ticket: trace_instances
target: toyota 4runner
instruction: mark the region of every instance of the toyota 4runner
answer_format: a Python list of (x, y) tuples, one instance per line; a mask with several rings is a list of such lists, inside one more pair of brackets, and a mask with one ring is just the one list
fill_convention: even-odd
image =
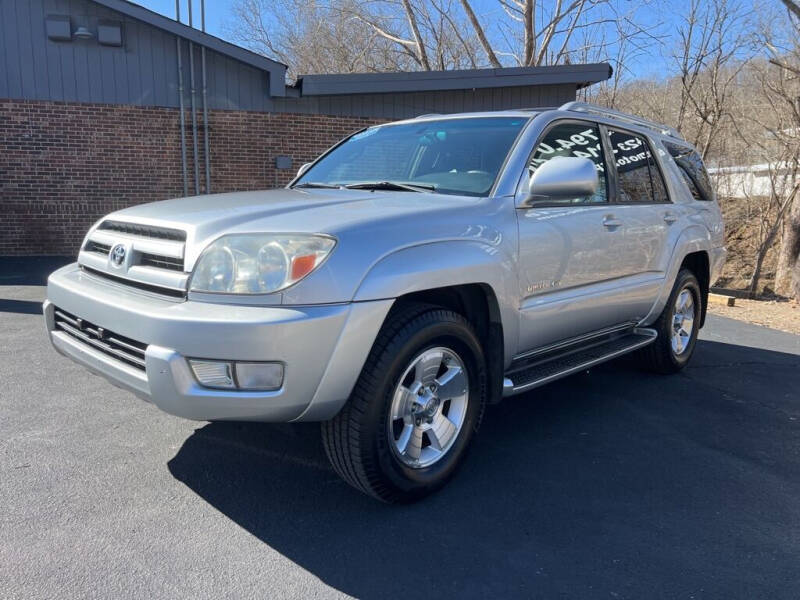
[(197, 420), (320, 421), (324, 445), (334, 469), (354, 487), (385, 501), (411, 501), (442, 487), (463, 460), (485, 406), (633, 351), (649, 370), (673, 374), (689, 362), (705, 317), (709, 285), (718, 277), (725, 258), (721, 214), (700, 156), (674, 130), (633, 116), (577, 102), (555, 108), (425, 117), (366, 128), (343, 140), (309, 165), (284, 189), (183, 198), (127, 208), (102, 218), (86, 235), (76, 262), (51, 274), (44, 309), (49, 337), (58, 351), (171, 414)]

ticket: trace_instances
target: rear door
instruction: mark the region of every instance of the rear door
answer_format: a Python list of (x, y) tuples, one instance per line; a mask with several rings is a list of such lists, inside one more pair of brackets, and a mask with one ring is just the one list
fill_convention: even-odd
[(676, 207), (670, 200), (662, 171), (650, 141), (642, 134), (612, 127), (603, 127), (609, 156), (614, 156), (613, 165), (615, 173), (616, 195), (613, 199), (614, 211), (621, 223), (617, 247), (620, 273), (626, 283), (637, 290), (643, 298), (642, 307), (633, 313), (632, 318), (643, 318), (656, 298), (666, 273), (671, 249), (668, 245), (670, 228), (679, 220), (680, 207)]

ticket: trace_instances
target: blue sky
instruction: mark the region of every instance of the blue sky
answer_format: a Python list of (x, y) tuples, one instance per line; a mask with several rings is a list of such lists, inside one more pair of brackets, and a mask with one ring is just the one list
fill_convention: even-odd
[[(206, 0), (205, 4), (206, 16), (206, 29), (211, 34), (222, 37), (222, 25), (225, 21), (230, 19), (230, 2), (226, 0)], [(131, 0), (134, 2), (154, 11), (174, 19), (175, 15), (175, 0)], [(193, 0), (193, 17), (195, 26), (200, 29), (200, 0)], [(181, 8), (181, 19), (184, 23), (188, 23), (188, 0), (180, 0)]]
[[(676, 10), (685, 0), (660, 0), (658, 10), (653, 6), (639, 13), (639, 19), (651, 25), (658, 24), (661, 34), (674, 34), (677, 21)], [(231, 0), (206, 0), (206, 28), (209, 33), (224, 38), (224, 25), (232, 20)], [(629, 67), (636, 77), (658, 77), (664, 74), (665, 60), (657, 44), (651, 50), (630, 62)], [(137, 3), (171, 18), (175, 18), (175, 0), (131, 0)], [(199, 28), (200, 24), (200, 0), (180, 0), (182, 22), (187, 23), (189, 1), (193, 1), (194, 25)], [(476, 11), (481, 13), (497, 9), (496, 3), (485, 0), (475, 0), (473, 4)], [(639, 0), (629, 0), (635, 5)]]

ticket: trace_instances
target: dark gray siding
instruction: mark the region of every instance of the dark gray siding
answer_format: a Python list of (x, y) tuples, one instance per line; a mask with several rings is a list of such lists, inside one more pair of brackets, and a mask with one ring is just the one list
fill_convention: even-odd
[[(127, 16), (89, 0), (0, 0), (0, 98), (175, 107), (179, 107), (176, 36), (146, 22)], [(575, 99), (576, 83), (469, 89), (449, 89), (422, 92), (360, 93), (279, 98), (270, 97), (268, 72), (219, 52), (206, 49), (209, 109), (290, 112), (398, 119), (426, 113), (445, 113), (559, 105)], [(45, 22), (47, 15), (70, 15), (73, 29), (84, 25), (94, 32), (100, 18), (123, 22), (123, 47), (100, 46), (95, 39), (53, 42), (46, 37)], [(181, 43), (184, 73), (184, 102), (188, 109), (191, 100), (189, 42), (183, 38)], [(202, 103), (201, 48), (194, 44), (196, 99), (198, 110)], [(498, 77), (498, 86), (503, 86), (503, 77)]]
[[(0, 0), (0, 98), (67, 101), (175, 107), (179, 106), (176, 44), (174, 35), (86, 0)], [(264, 111), (270, 109), (268, 73), (207, 49), (209, 108), (219, 108)], [(120, 47), (100, 46), (95, 40), (63, 42), (53, 42), (46, 37), (45, 20), (47, 15), (69, 15), (73, 26), (86, 25), (95, 32), (98, 19), (122, 21), (124, 45)], [(183, 52), (185, 97), (188, 106), (190, 95), (190, 78), (188, 41), (182, 43)], [(195, 80), (198, 103), (202, 89), (200, 48), (195, 44)]]
[(575, 100), (576, 84), (562, 84), (524, 87), (494, 88), (471, 90), (450, 90), (431, 92), (381, 94), (362, 94), (275, 99), (275, 110), (282, 112), (316, 113), (398, 119), (429, 113), (449, 113), (535, 107), (556, 106)]

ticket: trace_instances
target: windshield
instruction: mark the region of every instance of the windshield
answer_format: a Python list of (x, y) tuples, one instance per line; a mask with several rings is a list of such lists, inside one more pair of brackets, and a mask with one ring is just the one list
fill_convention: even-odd
[(527, 119), (523, 117), (488, 117), (484, 118), (460, 118), (415, 122), (371, 127), (352, 136), (324, 157), (297, 180), (294, 186), (354, 186), (358, 184), (381, 184), (372, 188), (401, 190), (401, 186), (387, 187), (387, 183), (406, 184), (409, 192), (415, 184), (421, 190), (447, 194), (487, 196), (506, 157)]

